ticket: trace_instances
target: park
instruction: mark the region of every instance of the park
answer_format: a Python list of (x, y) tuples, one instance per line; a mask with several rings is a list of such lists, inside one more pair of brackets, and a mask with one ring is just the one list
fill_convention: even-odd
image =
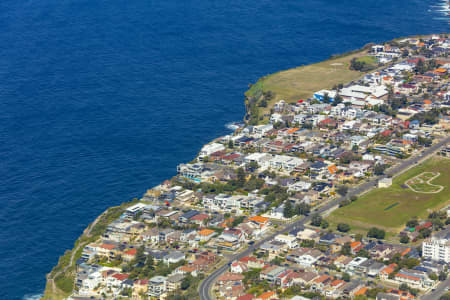
[(439, 157), (433, 157), (394, 178), (391, 186), (387, 188), (379, 188), (372, 190), (361, 196), (355, 201), (348, 205), (335, 210), (327, 219), (331, 224), (346, 223), (350, 225), (353, 231), (358, 232), (366, 231), (372, 227), (377, 227), (385, 230), (389, 233), (394, 234), (398, 233), (404, 227), (405, 223), (413, 217), (423, 218), (427, 216), (430, 211), (436, 210), (450, 204), (450, 180), (448, 179), (450, 175), (450, 159)]

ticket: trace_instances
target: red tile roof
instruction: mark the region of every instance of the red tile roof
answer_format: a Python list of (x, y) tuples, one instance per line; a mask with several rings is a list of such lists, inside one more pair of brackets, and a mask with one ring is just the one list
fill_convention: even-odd
[(238, 300), (250, 300), (254, 299), (255, 296), (251, 294), (248, 294), (241, 296), (236, 299)]
[(206, 219), (210, 216), (206, 214), (198, 214), (190, 218), (191, 220), (202, 221), (205, 219)]
[(128, 274), (117, 273), (111, 276), (117, 279), (117, 280), (122, 281), (126, 280), (129, 276), (129, 274)]
[(98, 247), (100, 247), (106, 249), (111, 250), (117, 247), (116, 245), (110, 244), (103, 244)]
[(132, 256), (136, 255), (137, 251), (136, 249), (131, 249), (127, 251), (123, 254), (125, 255), (129, 255)]

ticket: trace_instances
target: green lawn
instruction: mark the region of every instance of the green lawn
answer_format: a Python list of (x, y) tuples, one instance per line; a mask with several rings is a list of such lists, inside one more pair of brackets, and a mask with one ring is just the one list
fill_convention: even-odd
[(370, 65), (375, 64), (377, 63), (377, 59), (373, 56), (364, 56), (359, 58), (356, 60)]
[[(350, 224), (353, 228), (361, 230), (376, 226), (391, 232), (398, 232), (411, 217), (415, 216), (422, 217), (426, 217), (430, 210), (440, 208), (450, 203), (450, 180), (448, 180), (450, 173), (450, 159), (439, 157), (434, 157), (400, 175), (393, 180), (393, 185), (388, 188), (382, 188), (373, 190), (362, 196), (356, 201), (347, 206), (335, 210), (328, 218), (329, 224), (335, 224), (341, 222)], [(414, 192), (408, 188), (401, 187), (405, 181), (426, 171), (435, 172), (439, 172), (442, 174), (431, 182), (434, 184), (446, 187), (440, 192), (435, 194), (426, 194)]]

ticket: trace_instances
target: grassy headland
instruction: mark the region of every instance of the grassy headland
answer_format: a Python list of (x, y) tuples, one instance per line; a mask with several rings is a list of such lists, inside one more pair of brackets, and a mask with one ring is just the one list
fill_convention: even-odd
[(349, 69), (353, 58), (365, 61), (367, 56), (367, 49), (361, 49), (337, 56), (334, 56), (328, 60), (313, 64), (282, 71), (263, 77), (253, 84), (245, 94), (247, 112), (246, 121), (253, 125), (258, 124), (265, 123), (273, 105), (282, 99), (289, 103), (295, 102), (301, 99), (306, 99), (312, 97), (314, 92), (324, 89), (330, 89), (337, 85), (347, 83), (357, 79), (366, 73)]
[(76, 272), (76, 261), (81, 257), (84, 247), (88, 244), (96, 241), (105, 231), (108, 224), (117, 219), (125, 210), (129, 206), (136, 203), (138, 199), (133, 199), (133, 201), (124, 203), (119, 206), (109, 208), (102, 214), (91, 224), (86, 229), (76, 242), (72, 250), (67, 250), (59, 259), (58, 263), (47, 276), (46, 286), (42, 300), (54, 300), (63, 299), (69, 296), (75, 288), (74, 284)]

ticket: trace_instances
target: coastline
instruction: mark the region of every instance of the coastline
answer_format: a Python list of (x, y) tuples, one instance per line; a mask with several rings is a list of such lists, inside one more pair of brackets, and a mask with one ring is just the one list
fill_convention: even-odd
[[(46, 277), (46, 284), (44, 293), (41, 299), (50, 299), (54, 300), (66, 298), (72, 293), (73, 289), (75, 261), (81, 257), (81, 252), (84, 246), (91, 242), (95, 241), (102, 233), (110, 222), (118, 217), (124, 212), (126, 208), (140, 201), (136, 198), (128, 202), (124, 202), (119, 206), (109, 207), (92, 222), (86, 228), (81, 236), (75, 241), (74, 246), (71, 250), (66, 250), (64, 254), (59, 258), (58, 263)], [(254, 115), (254, 105), (265, 98), (264, 93), (268, 91), (263, 88), (263, 82), (275, 75), (295, 70), (303, 71), (303, 68), (326, 63), (331, 63), (337, 59), (343, 59), (352, 58), (356, 55), (365, 54), (370, 44), (361, 48), (339, 55), (333, 56), (326, 60), (311, 64), (277, 72), (260, 78), (244, 93), (245, 114), (243, 118), (245, 125), (252, 125), (252, 119), (255, 126), (256, 125), (267, 123), (266, 112), (261, 116), (258, 112)], [(347, 84), (347, 81), (340, 78), (332, 82), (324, 81), (319, 83), (320, 87), (314, 85), (313, 90), (324, 89), (330, 89), (332, 85), (342, 82)], [(369, 72), (357, 72), (356, 76), (353, 81)], [(311, 97), (312, 93), (305, 92), (305, 93), (298, 96), (302, 97)], [(287, 102), (293, 102), (297, 100), (297, 95), (293, 95)], [(281, 95), (277, 94), (273, 102), (280, 100)], [(231, 122), (222, 126), (235, 124), (237, 122)], [(341, 67), (348, 68), (347, 64), (343, 63)], [(407, 38), (421, 37), (419, 36), (412, 36)], [(402, 39), (397, 38), (392, 41)], [(268, 103), (269, 108), (272, 103)]]
[[(91, 240), (95, 240), (93, 235), (88, 240), (85, 234), (89, 229), (100, 217), (104, 215), (110, 210), (116, 208), (120, 208), (120, 212), (123, 212), (127, 207), (132, 205), (138, 201), (138, 199), (134, 199), (130, 202), (125, 202), (118, 206), (108, 208), (91, 223), (86, 228), (81, 236), (74, 242), (74, 248), (66, 250), (64, 254), (60, 256), (57, 265), (53, 267), (52, 271), (46, 275), (46, 284), (43, 295), (41, 299), (46, 300), (56, 300), (63, 299), (69, 296), (71, 292), (65, 291), (59, 287), (57, 283), (54, 282), (59, 280), (54, 277), (55, 273), (60, 276), (65, 274), (64, 279), (59, 278), (60, 284), (64, 286), (68, 282), (68, 278), (74, 279), (73, 265), (69, 266), (72, 268), (67, 268), (67, 258), (71, 257), (74, 251), (80, 253), (75, 253), (75, 256), (81, 256), (80, 247), (81, 244), (88, 244)], [(357, 49), (341, 54), (332, 55), (331, 57), (325, 60), (313, 63), (308, 65), (291, 68), (292, 69), (283, 70), (261, 77), (253, 84), (250, 87), (244, 94), (245, 113), (243, 117), (243, 121), (247, 126), (249, 123), (249, 119), (248, 117), (251, 110), (250, 106), (248, 104), (248, 97), (251, 93), (252, 87), (257, 86), (259, 81), (260, 82), (268, 77), (284, 72), (304, 67), (328, 62), (336, 58), (344, 58), (363, 51), (367, 45), (366, 45), (361, 48)], [(61, 268), (66, 268), (65, 272), (59, 273)], [(235, 122), (231, 121), (228, 123), (222, 125), (226, 126)], [(329, 88), (329, 86), (325, 86), (322, 88)]]

